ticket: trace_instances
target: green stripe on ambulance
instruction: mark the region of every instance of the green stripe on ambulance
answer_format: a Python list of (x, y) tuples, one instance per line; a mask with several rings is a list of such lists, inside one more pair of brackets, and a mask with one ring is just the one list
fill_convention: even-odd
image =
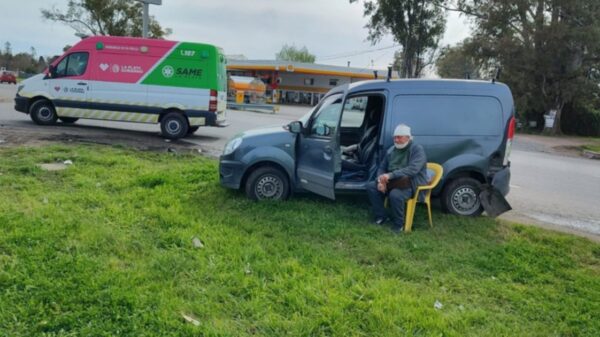
[(214, 73), (215, 69), (214, 64), (219, 64), (224, 62), (223, 57), (218, 48), (214, 46), (202, 44), (181, 42), (142, 82), (142, 84), (180, 87), (204, 89), (222, 91), (223, 89), (219, 84), (219, 74)]

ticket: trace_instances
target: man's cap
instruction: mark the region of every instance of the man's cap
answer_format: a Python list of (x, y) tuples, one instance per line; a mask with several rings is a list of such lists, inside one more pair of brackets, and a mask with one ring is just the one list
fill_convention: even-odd
[(411, 128), (408, 126), (404, 124), (400, 124), (395, 128), (393, 136), (407, 136), (411, 137)]

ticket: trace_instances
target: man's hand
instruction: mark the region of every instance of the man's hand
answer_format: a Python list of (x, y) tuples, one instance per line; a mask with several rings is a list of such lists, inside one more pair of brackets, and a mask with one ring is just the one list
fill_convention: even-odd
[(377, 188), (381, 193), (385, 193), (387, 189), (387, 184), (389, 180), (389, 175), (387, 174), (381, 174), (377, 179)]
[(389, 174), (383, 174), (379, 176), (377, 181), (379, 182), (377, 183), (383, 183), (381, 184), (387, 185), (387, 184), (389, 180)]

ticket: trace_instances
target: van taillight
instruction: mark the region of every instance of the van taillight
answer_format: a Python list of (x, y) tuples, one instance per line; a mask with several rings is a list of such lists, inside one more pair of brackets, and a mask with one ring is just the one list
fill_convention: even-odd
[(216, 112), (217, 110), (217, 105), (218, 101), (217, 96), (217, 91), (215, 90), (210, 90), (209, 107), (209, 111), (212, 112)]
[(507, 136), (507, 138), (512, 140), (514, 136), (515, 128), (515, 124), (516, 122), (514, 116), (510, 118)]
[(509, 158), (511, 150), (512, 145), (512, 141), (514, 137), (515, 129), (515, 124), (516, 122), (514, 116), (509, 120), (509, 123), (507, 131), (507, 135), (506, 146), (504, 155), (503, 166), (507, 166), (509, 162)]

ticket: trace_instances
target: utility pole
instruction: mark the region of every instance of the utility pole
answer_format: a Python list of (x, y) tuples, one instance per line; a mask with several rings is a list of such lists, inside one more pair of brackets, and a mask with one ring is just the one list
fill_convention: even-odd
[(148, 32), (149, 12), (149, 6), (150, 4), (157, 5), (162, 5), (162, 0), (136, 0), (143, 4), (143, 27), (142, 36), (145, 38), (149, 37), (148, 36)]

